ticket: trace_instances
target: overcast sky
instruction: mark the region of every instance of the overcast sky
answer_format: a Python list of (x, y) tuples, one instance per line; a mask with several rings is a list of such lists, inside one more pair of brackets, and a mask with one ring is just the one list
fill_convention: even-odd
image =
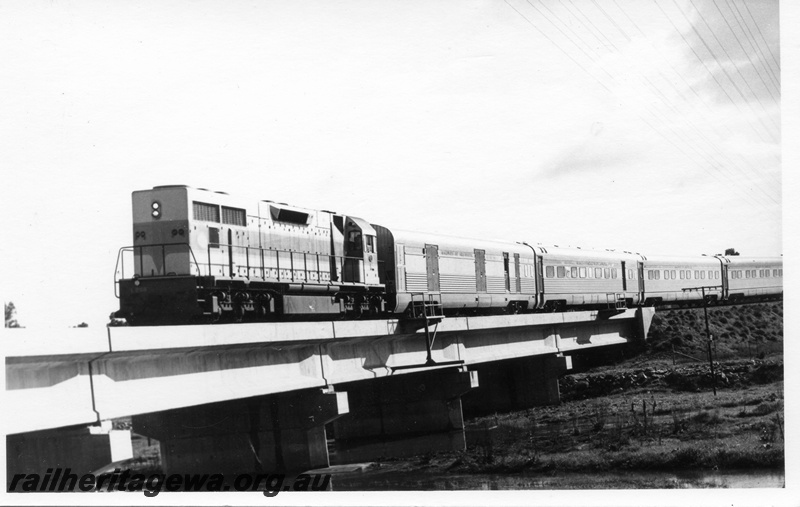
[(653, 254), (717, 254), (732, 246), (744, 255), (782, 255), (781, 78), (778, 2), (771, 0), (699, 0), (317, 1), (22, 1), (0, 2), (0, 163), (3, 170), (2, 211), (11, 232), (2, 243), (2, 297), (17, 304), (19, 321), (26, 327), (104, 325), (117, 303), (112, 291), (118, 247), (132, 244), (130, 192), (159, 185), (182, 184), (352, 214), (388, 227), (472, 237), (627, 250)]

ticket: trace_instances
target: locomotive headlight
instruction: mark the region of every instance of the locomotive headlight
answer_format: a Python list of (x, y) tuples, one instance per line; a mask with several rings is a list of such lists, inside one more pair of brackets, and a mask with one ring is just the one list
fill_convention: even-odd
[(151, 205), (152, 210), (151, 213), (152, 217), (156, 219), (160, 218), (161, 214), (161, 210), (160, 203), (156, 201), (154, 201)]

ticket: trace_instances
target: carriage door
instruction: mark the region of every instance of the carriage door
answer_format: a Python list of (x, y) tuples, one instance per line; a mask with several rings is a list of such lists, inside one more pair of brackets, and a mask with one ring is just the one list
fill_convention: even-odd
[(621, 261), (622, 279), (622, 284), (623, 292), (627, 292), (627, 278), (626, 265), (625, 261)]
[(509, 259), (509, 255), (507, 252), (503, 252), (504, 277), (505, 285), (505, 290), (510, 293), (510, 286)]
[(476, 286), (477, 292), (486, 292), (487, 288), (486, 275), (485, 254), (485, 250), (479, 250), (474, 250), (475, 260)]
[(539, 308), (543, 308), (545, 303), (544, 290), (544, 276), (543, 259), (540, 255), (535, 255), (534, 258), (535, 268), (534, 266), (535, 272), (536, 292), (537, 296), (536, 307)]
[(722, 264), (721, 277), (722, 277), (721, 281), (722, 289), (721, 300), (727, 300), (729, 292), (728, 281), (728, 264)]
[(643, 305), (645, 300), (644, 273), (644, 269), (643, 262), (637, 262), (637, 269), (639, 297), (639, 303)]
[(519, 254), (515, 253), (514, 255), (515, 275), (515, 290), (517, 293), (521, 293), (521, 283), (520, 262), (520, 258)]
[(428, 292), (439, 292), (440, 290), (439, 270), (438, 253), (438, 246), (426, 244), (425, 247), (426, 267), (427, 275), (427, 284)]

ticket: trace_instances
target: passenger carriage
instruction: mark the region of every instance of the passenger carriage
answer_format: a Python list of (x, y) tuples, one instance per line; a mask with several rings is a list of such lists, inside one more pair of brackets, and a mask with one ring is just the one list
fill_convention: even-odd
[(709, 301), (721, 301), (725, 299), (724, 280), (720, 258), (715, 257), (652, 256), (647, 255), (644, 261), (644, 286), (648, 305), (677, 304), (696, 304), (702, 302), (702, 291), (699, 287), (705, 287), (704, 291)]
[(576, 248), (552, 247), (537, 247), (542, 258), (543, 270), (543, 278), (544, 308), (552, 310), (562, 310), (569, 307), (583, 307), (604, 308), (610, 306), (637, 306), (645, 299), (641, 277), (641, 256), (637, 254), (611, 251), (600, 251)]
[(727, 273), (727, 297), (733, 301), (755, 298), (764, 299), (778, 298), (783, 292), (783, 266), (781, 257), (752, 257), (726, 256), (720, 258)]
[[(376, 226), (379, 237), (379, 247), (387, 266), (394, 266), (394, 270), (387, 270), (386, 284), (390, 295), (395, 291), (394, 312), (405, 312), (413, 301), (421, 299), (437, 302), (447, 312), (495, 309), (507, 309), (514, 313), (535, 308), (537, 304), (535, 256), (532, 249), (524, 244), (475, 240), (396, 230), (389, 233), (387, 229)], [(392, 236), (390, 241), (381, 239), (383, 230)]]

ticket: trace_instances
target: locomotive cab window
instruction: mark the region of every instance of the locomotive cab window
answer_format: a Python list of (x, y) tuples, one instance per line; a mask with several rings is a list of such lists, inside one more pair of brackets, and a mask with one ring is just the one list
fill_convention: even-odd
[(356, 252), (361, 251), (362, 247), (361, 236), (361, 231), (350, 231), (348, 241), (348, 249), (352, 252)]
[(369, 236), (366, 236), (366, 253), (374, 253), (374, 238), (375, 237), (367, 235)]

